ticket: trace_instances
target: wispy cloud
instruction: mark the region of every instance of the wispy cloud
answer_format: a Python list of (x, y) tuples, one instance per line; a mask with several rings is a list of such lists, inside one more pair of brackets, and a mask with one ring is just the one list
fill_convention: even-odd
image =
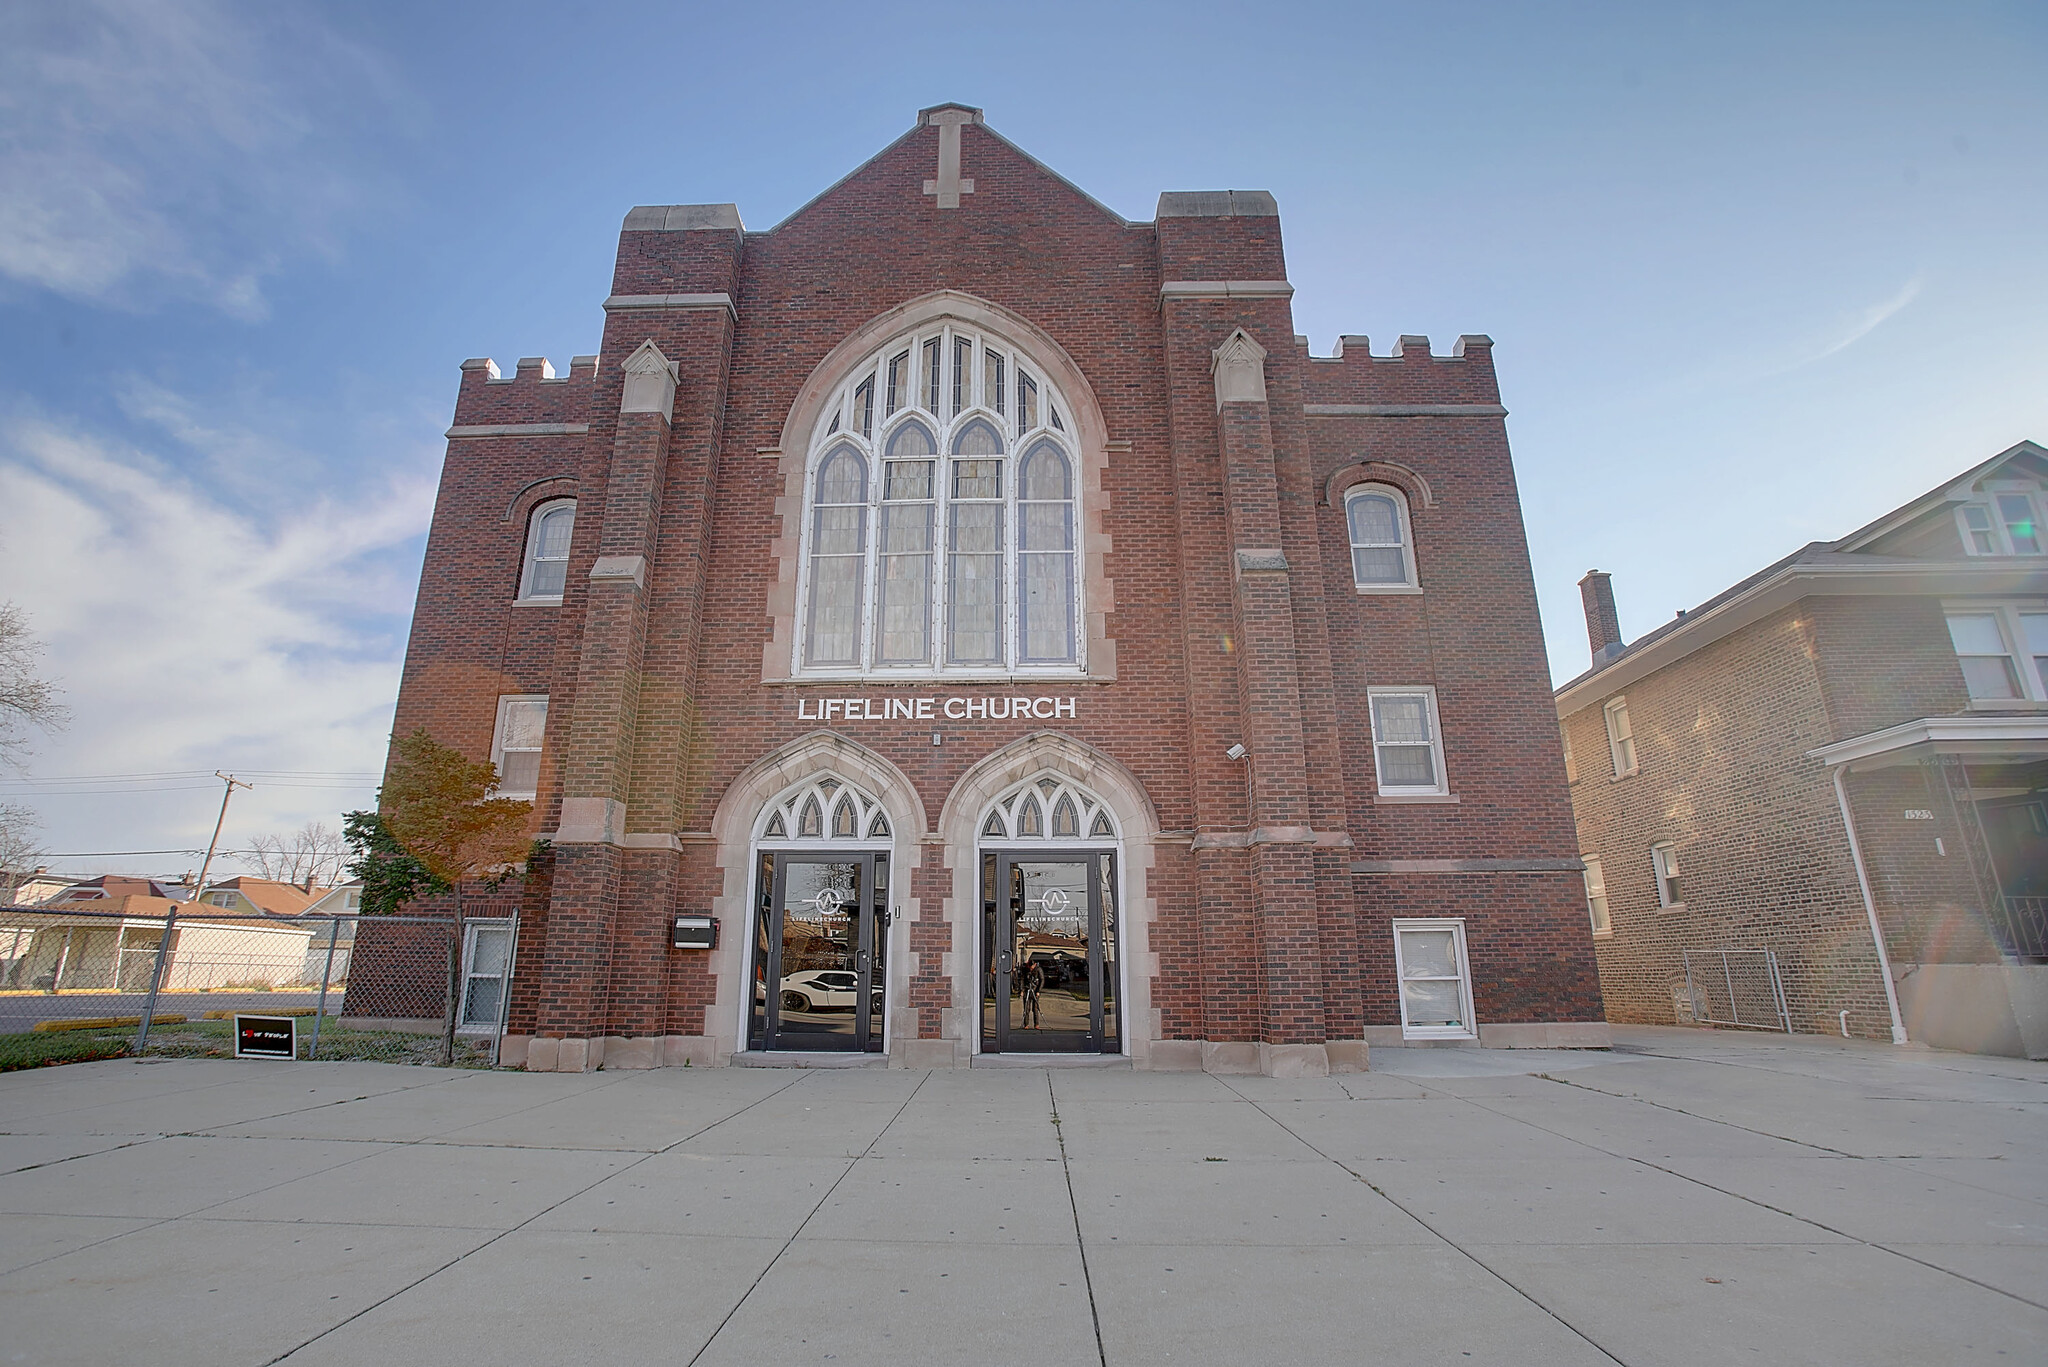
[(1860, 311), (1842, 325), (1834, 336), (1823, 341), (1818, 348), (1787, 369), (1794, 369), (1831, 356), (1851, 346), (1870, 334), (1916, 299), (1922, 288), (1922, 279), (1916, 275), (1891, 297)]
[[(434, 492), (424, 469), (364, 484), (344, 498), (316, 495), (274, 514), (237, 510), (150, 453), (41, 416), (0, 421), (0, 553), (8, 567), (8, 596), (23, 604), (48, 648), (45, 668), (63, 687), (74, 718), (68, 733), (42, 746), (35, 769), (44, 774), (139, 773), (241, 766), (277, 771), (376, 771), (381, 765), (412, 591), (408, 546), (425, 530)], [(211, 814), (205, 802), (180, 793), (171, 799), (140, 795), (128, 803), (52, 798), (42, 810), (49, 847), (58, 851), (148, 848), (203, 841)], [(234, 827), (259, 832), (322, 816), (333, 825), (341, 793), (262, 787), (238, 800)]]
[(245, 7), (198, 0), (132, 4), (109, 0), (71, 0), (64, 4), (11, 6), (0, 59), (0, 274), (78, 299), (129, 304), (137, 291), (159, 290), (197, 297), (235, 317), (264, 317), (263, 281), (289, 256), (332, 249), (336, 233), (370, 197), (363, 172), (327, 131), (331, 125), (359, 134), (387, 117), (395, 101), (378, 62), (297, 7)]

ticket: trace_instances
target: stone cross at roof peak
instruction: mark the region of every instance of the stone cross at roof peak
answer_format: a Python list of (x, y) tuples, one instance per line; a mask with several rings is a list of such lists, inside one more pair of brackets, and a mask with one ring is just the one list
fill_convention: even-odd
[(939, 154), (936, 178), (924, 181), (923, 194), (936, 196), (938, 208), (942, 210), (958, 209), (961, 195), (974, 193), (974, 180), (960, 176), (960, 129), (964, 124), (983, 124), (983, 113), (979, 108), (948, 103), (920, 111), (918, 123), (938, 126), (939, 132)]

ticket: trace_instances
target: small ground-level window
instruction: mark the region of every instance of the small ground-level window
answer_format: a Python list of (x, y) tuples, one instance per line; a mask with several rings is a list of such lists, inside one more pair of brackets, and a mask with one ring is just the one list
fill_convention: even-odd
[(491, 760), (498, 769), (499, 785), (494, 796), (529, 800), (536, 796), (548, 702), (547, 695), (503, 695), (500, 700)]
[(1463, 920), (1459, 918), (1395, 919), (1394, 923), (1396, 966), (1404, 1038), (1476, 1038)]
[(1601, 861), (1597, 856), (1583, 856), (1585, 867), (1584, 877), (1592, 935), (1601, 936), (1612, 934), (1612, 927)]
[(1682, 907), (1679, 865), (1674, 844), (1664, 843), (1653, 846), (1651, 851), (1660, 909), (1672, 909)]

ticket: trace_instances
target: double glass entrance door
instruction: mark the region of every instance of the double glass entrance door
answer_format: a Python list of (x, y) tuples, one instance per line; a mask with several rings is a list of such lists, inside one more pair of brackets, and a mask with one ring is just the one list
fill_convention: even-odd
[(993, 1052), (1119, 1052), (1116, 877), (1115, 854), (1104, 851), (1035, 853), (985, 852), (982, 861), (982, 1049)]
[(888, 858), (886, 854), (762, 854), (757, 874), (757, 914), (754, 932), (749, 1048), (755, 1050), (833, 1050), (878, 1052), (882, 1049), (884, 1011)]

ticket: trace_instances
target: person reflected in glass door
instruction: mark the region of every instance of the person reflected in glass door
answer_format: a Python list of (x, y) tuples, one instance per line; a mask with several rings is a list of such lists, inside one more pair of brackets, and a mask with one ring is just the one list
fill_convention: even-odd
[(1023, 1028), (1042, 1028), (1041, 1007), (1041, 994), (1047, 978), (1042, 964), (1035, 958), (1031, 958), (1022, 974)]

